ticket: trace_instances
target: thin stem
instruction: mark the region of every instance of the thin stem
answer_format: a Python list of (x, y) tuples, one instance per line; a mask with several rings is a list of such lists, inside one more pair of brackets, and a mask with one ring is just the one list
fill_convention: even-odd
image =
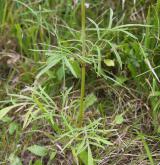
[[(81, 127), (82, 127), (84, 116), (84, 104), (85, 88), (85, 77), (86, 69), (85, 64), (83, 61), (81, 64), (82, 69), (81, 67), (81, 90), (80, 105), (78, 120), (78, 126)], [(81, 34), (82, 40), (82, 56), (85, 56), (86, 52), (86, 44), (85, 46), (86, 42), (85, 44), (86, 40), (86, 21), (85, 16), (86, 18), (85, 4), (85, 0), (82, 0), (81, 3), (81, 14), (82, 30)]]

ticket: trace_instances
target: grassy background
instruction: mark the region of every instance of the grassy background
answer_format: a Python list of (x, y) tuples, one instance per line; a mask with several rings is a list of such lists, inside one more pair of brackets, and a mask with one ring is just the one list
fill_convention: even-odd
[[(0, 140), (0, 164), (6, 164), (17, 165), (66, 164), (70, 165), (75, 164), (94, 165), (92, 164), (108, 165), (119, 165), (123, 164), (132, 165), (152, 165), (160, 163), (159, 144), (160, 139), (159, 116), (160, 102), (159, 82), (160, 71), (159, 69), (160, 1), (134, 0), (126, 1), (100, 0), (88, 0), (89, 7), (86, 10), (86, 27), (85, 52), (86, 56), (82, 56), (81, 19), (81, 6), (79, 1), (75, 4), (70, 0), (38, 0), (34, 1), (30, 0), (0, 0), (0, 109), (0, 129), (1, 133)], [(85, 63), (86, 69), (86, 93), (84, 101), (85, 115), (82, 128), (77, 127), (77, 119), (80, 102), (81, 68), (81, 63)]]

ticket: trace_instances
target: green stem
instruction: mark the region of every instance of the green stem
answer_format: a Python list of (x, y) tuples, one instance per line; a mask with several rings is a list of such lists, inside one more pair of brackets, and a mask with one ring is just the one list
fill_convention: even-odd
[[(81, 127), (82, 127), (83, 122), (84, 118), (84, 104), (85, 88), (85, 77), (86, 69), (85, 64), (83, 61), (81, 64), (82, 69), (81, 67), (81, 90), (80, 105), (78, 120), (78, 126)], [(86, 42), (85, 44), (86, 40), (86, 31), (85, 33), (86, 27), (86, 21), (85, 16), (86, 18), (85, 4), (85, 0), (82, 0), (81, 3), (81, 14), (82, 30), (81, 34), (82, 40), (82, 56), (85, 56), (86, 52), (86, 44), (85, 46)]]

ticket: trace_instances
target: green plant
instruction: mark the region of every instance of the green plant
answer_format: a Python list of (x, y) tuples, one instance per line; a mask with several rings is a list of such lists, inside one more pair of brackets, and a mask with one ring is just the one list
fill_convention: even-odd
[[(89, 0), (76, 1), (68, 0), (6, 0), (8, 1), (0, 0), (0, 86), (0, 129), (1, 133), (0, 140), (0, 164), (6, 164), (10, 163), (17, 164), (44, 165), (59, 164), (82, 164), (86, 165), (99, 164), (156, 164), (160, 161), (159, 152), (157, 145), (160, 140), (158, 135), (160, 131), (159, 125), (160, 97), (159, 86), (160, 68), (159, 63), (160, 5), (160, 1), (147, 1), (143, 0), (137, 1), (118, 1), (114, 0), (110, 1), (103, 0), (99, 1)], [(138, 130), (136, 135), (134, 129)]]

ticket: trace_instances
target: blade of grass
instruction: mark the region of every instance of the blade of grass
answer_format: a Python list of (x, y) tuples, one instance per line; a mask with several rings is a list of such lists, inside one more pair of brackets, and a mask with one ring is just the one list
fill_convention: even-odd
[(142, 141), (142, 142), (144, 146), (144, 148), (148, 157), (149, 161), (150, 161), (150, 165), (154, 165), (154, 161), (152, 155), (152, 154), (146, 141), (144, 135), (138, 132), (137, 131), (138, 135)]

